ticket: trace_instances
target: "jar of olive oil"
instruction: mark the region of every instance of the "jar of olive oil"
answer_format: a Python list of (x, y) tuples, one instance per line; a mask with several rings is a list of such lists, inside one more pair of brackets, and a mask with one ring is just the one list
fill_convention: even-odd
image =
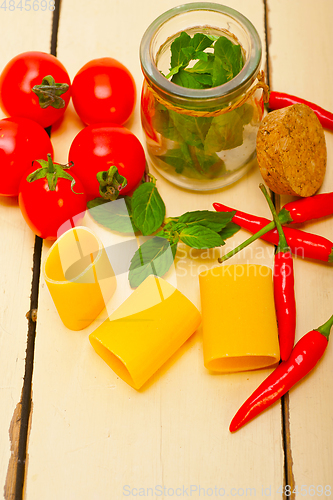
[(260, 38), (252, 23), (238, 12), (220, 4), (202, 2), (182, 5), (165, 12), (150, 25), (143, 36), (140, 48), (140, 57), (144, 80), (141, 99), (141, 116), (149, 162), (161, 175), (178, 186), (192, 190), (203, 191), (219, 189), (238, 180), (253, 166), (256, 160), (256, 135), (263, 113), (263, 91), (265, 87), (260, 70), (262, 50)]

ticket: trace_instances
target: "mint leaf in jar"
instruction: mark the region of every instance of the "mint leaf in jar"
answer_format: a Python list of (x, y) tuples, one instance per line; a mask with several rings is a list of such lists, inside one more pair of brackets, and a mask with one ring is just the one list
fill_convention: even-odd
[[(240, 71), (244, 65), (241, 46), (233, 42), (228, 38), (224, 36), (216, 37), (211, 37), (201, 33), (196, 33), (192, 38), (186, 32), (182, 32), (173, 42), (170, 47), (171, 53), (171, 61), (170, 70), (166, 78), (171, 78), (172, 83), (188, 88), (200, 89), (209, 88), (223, 84), (235, 77)], [(199, 61), (190, 67), (191, 61)]]

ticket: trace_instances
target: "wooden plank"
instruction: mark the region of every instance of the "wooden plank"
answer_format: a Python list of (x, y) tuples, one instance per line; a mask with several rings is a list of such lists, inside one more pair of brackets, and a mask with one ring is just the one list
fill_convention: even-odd
[[(24, 374), (28, 323), (25, 316), (30, 307), (30, 300), (34, 243), (34, 235), (27, 226), (18, 207), (17, 199), (1, 197), (0, 202), (0, 228), (2, 236), (0, 240), (0, 287), (1, 299), (0, 322), (0, 394), (1, 398), (0, 417), (0, 495), (7, 500), (14, 498), (15, 489), (19, 431), (21, 422), (21, 394)], [(48, 52), (50, 43), (52, 14), (50, 10), (42, 11), (40, 2), (35, 2), (35, 10), (25, 11), (25, 3), (21, 11), (18, 7), (18, 2), (7, 3), (7, 9), (1, 8), (0, 29), (4, 42), (0, 47), (0, 66), (1, 70), (11, 58), (22, 52), (29, 50), (39, 50)], [(0, 118), (5, 118), (1, 111)]]
[[(271, 85), (273, 90), (285, 92), (302, 97), (332, 111), (333, 107), (332, 84), (333, 68), (327, 63), (333, 41), (333, 37), (330, 22), (333, 18), (333, 4), (324, 0), (314, 2), (307, 0), (290, 2), (283, 0), (276, 2), (268, 1), (271, 42), (269, 49), (271, 66)], [(294, 498), (307, 498), (320, 495), (322, 485), (325, 495), (325, 487), (332, 489), (332, 453), (331, 438), (333, 430), (333, 422), (331, 417), (333, 409), (332, 403), (333, 383), (331, 373), (333, 358), (332, 346), (330, 344), (324, 357), (312, 373), (289, 393), (289, 408), (292, 475), (290, 479), (299, 490)], [(297, 340), (310, 330), (324, 323), (333, 313), (333, 267), (325, 263), (307, 261), (297, 258), (295, 262), (296, 296), (298, 306), (297, 313)], [(333, 190), (333, 173), (332, 169), (333, 147), (333, 132), (325, 132), (328, 158), (326, 177), (319, 192), (329, 192)], [(304, 229), (332, 240), (333, 228), (333, 221), (332, 217), (304, 224)], [(281, 196), (281, 205), (291, 198)], [(309, 489), (312, 484), (315, 490)]]
[[(119, 498), (144, 488), (147, 496), (159, 486), (190, 491), (195, 498), (199, 496), (199, 486), (204, 489), (224, 488), (229, 493), (234, 488), (262, 495), (262, 491), (276, 490), (283, 484), (283, 463), (280, 404), (233, 436), (228, 431), (229, 422), (241, 403), (268, 374), (269, 370), (240, 374), (211, 376), (203, 366), (202, 337), (200, 330), (177, 352), (140, 392), (136, 392), (119, 379), (95, 353), (88, 342), (88, 334), (97, 327), (98, 320), (82, 332), (69, 332), (61, 323), (42, 279), (40, 291), (33, 389), (34, 406), (29, 447), (29, 462), (26, 480), (26, 500), (41, 498), (48, 492), (48, 500), (71, 497), (86, 499)], [(130, 69), (137, 83), (139, 100), (142, 78), (138, 56), (138, 48), (143, 33), (151, 21), (164, 11), (178, 4), (175, 0), (133, 2), (129, 0), (107, 3), (98, 0), (93, 3), (74, 0), (62, 4), (58, 48), (58, 56), (73, 77), (78, 69), (90, 59), (107, 55), (118, 59)], [(269, 210), (258, 188), (261, 177), (256, 168), (240, 182), (219, 192), (202, 194), (194, 194), (173, 187), (158, 176), (158, 187), (166, 203), (168, 216), (196, 209), (211, 209), (215, 200), (258, 214), (269, 215)], [(192, 259), (184, 248), (179, 257), (177, 278), (178, 288), (199, 306), (198, 271), (216, 264), (217, 253), (192, 252)], [(76, 133), (82, 126), (71, 108), (53, 137), (57, 159), (66, 162), (69, 147)], [(264, 40), (264, 13), (262, 0), (225, 2), (250, 18)], [(272, 266), (273, 247), (258, 242), (237, 258), (237, 262), (248, 260)], [(117, 292), (109, 306), (113, 310), (129, 291), (125, 277), (119, 277)], [(134, 116), (127, 126), (143, 141), (138, 104)], [(248, 234), (243, 230), (232, 240), (232, 246), (243, 240)], [(102, 231), (98, 231), (105, 243), (108, 237)]]

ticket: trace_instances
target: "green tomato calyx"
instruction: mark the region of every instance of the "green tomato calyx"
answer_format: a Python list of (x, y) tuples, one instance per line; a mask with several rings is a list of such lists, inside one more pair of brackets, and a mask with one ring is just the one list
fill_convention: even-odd
[(42, 84), (33, 86), (32, 91), (39, 97), (39, 104), (42, 109), (44, 109), (51, 106), (57, 109), (65, 108), (65, 102), (60, 96), (69, 90), (69, 85), (65, 83), (56, 83), (54, 79), (51, 75), (47, 75), (42, 79)]
[(47, 154), (48, 160), (35, 160), (42, 166), (33, 172), (28, 175), (26, 179), (29, 183), (33, 182), (39, 179), (47, 179), (48, 185), (50, 191), (55, 191), (57, 184), (59, 178), (68, 179), (71, 183), (71, 189), (73, 193), (78, 194), (84, 194), (82, 193), (78, 193), (73, 189), (75, 185), (76, 181), (69, 173), (65, 171), (73, 166), (73, 161), (66, 165), (55, 163), (54, 164), (50, 154)]
[(96, 177), (99, 183), (99, 192), (101, 197), (111, 201), (117, 199), (121, 191), (127, 184), (127, 179), (123, 176), (119, 174), (117, 167), (113, 165), (106, 171), (101, 171), (96, 174)]

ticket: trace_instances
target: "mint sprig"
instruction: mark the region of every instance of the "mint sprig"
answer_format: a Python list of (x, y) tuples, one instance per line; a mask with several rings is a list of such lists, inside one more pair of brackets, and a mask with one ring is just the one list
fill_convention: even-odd
[[(158, 157), (165, 164), (173, 167), (176, 173), (197, 179), (214, 179), (226, 173), (226, 167), (222, 156), (216, 153), (240, 147), (243, 143), (243, 137), (244, 127), (251, 122), (253, 115), (253, 106), (246, 103), (240, 107), (215, 117), (200, 117), (179, 113), (156, 102), (152, 126), (164, 138), (173, 141), (172, 147)], [(170, 47), (171, 52), (170, 69), (166, 77), (179, 86), (197, 89), (206, 89), (221, 85), (233, 79), (242, 69), (244, 65), (244, 60), (241, 46), (225, 36), (212, 36), (197, 32), (192, 38), (187, 32), (182, 32), (172, 43)]]
[(176, 253), (178, 243), (182, 242), (193, 248), (200, 249), (206, 249), (224, 245), (226, 239), (236, 233), (241, 228), (230, 221), (236, 212), (222, 212), (197, 211), (184, 213), (182, 216), (166, 220), (164, 227), (157, 233), (153, 239), (145, 242), (135, 253), (131, 261), (131, 265), (129, 271), (129, 279), (131, 286), (138, 286), (148, 274), (154, 274), (160, 277), (164, 275), (171, 266)]
[(111, 201), (100, 198), (88, 202), (89, 213), (98, 223), (111, 230), (123, 233), (141, 232), (145, 236), (154, 236), (142, 244), (133, 255), (129, 269), (129, 280), (131, 287), (136, 287), (150, 274), (162, 277), (170, 268), (176, 255), (178, 242), (182, 242), (190, 247), (198, 249), (206, 249), (224, 245), (225, 240), (236, 233), (241, 228), (232, 222), (235, 212), (212, 212), (207, 210), (187, 212), (178, 217), (165, 219), (165, 205), (156, 187), (156, 179), (149, 174), (150, 182), (145, 182), (136, 189), (132, 198), (126, 197)]
[(141, 231), (143, 235), (150, 235), (156, 231), (162, 224), (165, 216), (165, 205), (156, 187), (156, 179), (152, 176), (150, 176), (152, 182), (147, 182), (140, 185), (135, 191), (132, 198), (133, 221), (137, 228)]
[[(192, 37), (185, 32), (182, 32), (173, 42), (170, 47), (171, 53), (170, 70), (166, 77), (174, 83), (187, 88), (209, 88), (223, 84), (235, 77), (241, 70), (244, 64), (241, 46), (232, 42), (230, 39), (224, 36), (216, 37), (211, 37), (201, 33), (197, 33)], [(188, 65), (193, 61), (197, 61), (193, 66)]]

